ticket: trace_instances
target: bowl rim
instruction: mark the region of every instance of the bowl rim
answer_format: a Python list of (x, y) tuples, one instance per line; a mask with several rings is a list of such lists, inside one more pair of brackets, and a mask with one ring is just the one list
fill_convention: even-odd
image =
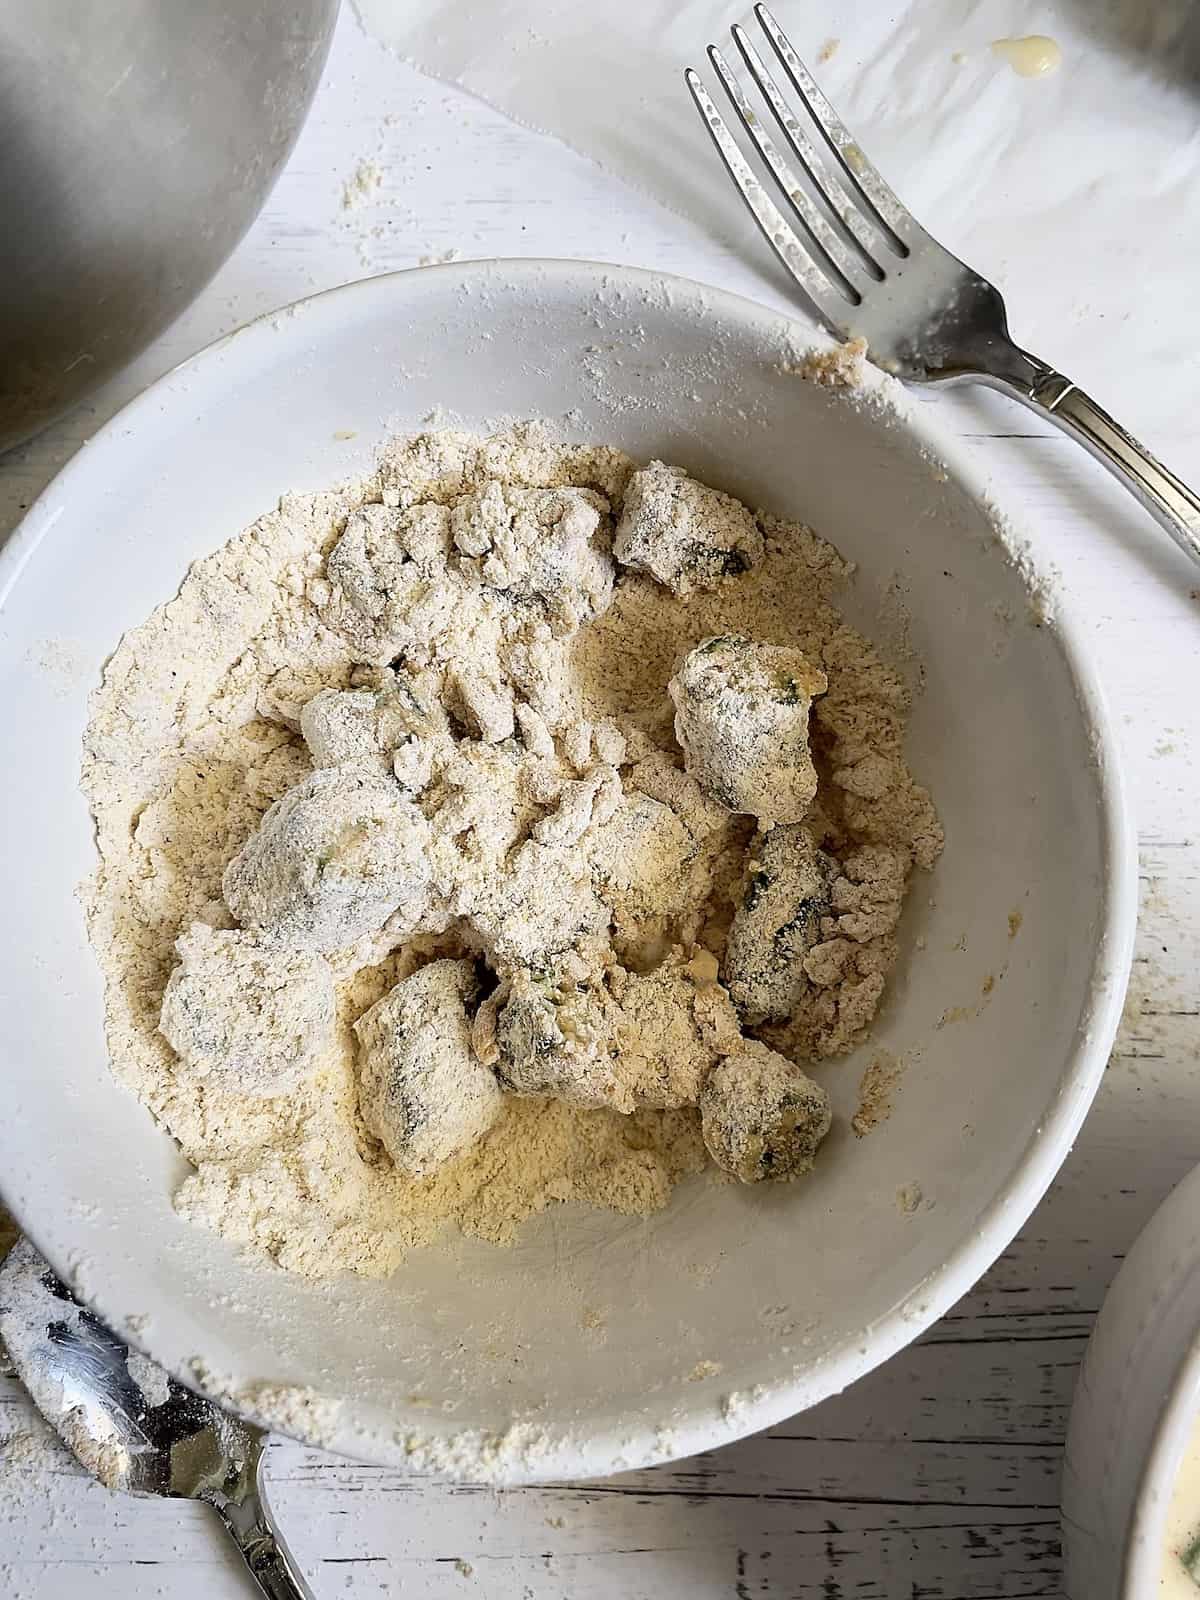
[(1066, 1591), (1073, 1599), (1137, 1600), (1158, 1590), (1165, 1524), (1177, 1470), (1200, 1414), (1200, 1236), (1192, 1224), (1200, 1194), (1200, 1165), (1192, 1167), (1165, 1195), (1134, 1238), (1106, 1292), (1089, 1339), (1072, 1404), (1064, 1457), (1062, 1511)]
[(1137, 1478), (1132, 1508), (1121, 1558), (1121, 1600), (1135, 1600), (1155, 1592), (1164, 1555), (1163, 1540), (1175, 1480), (1188, 1444), (1200, 1420), (1200, 1328), (1196, 1329), (1184, 1348), (1174, 1372)]
[[(843, 1348), (824, 1357), (805, 1373), (740, 1395), (735, 1417), (723, 1421), (701, 1404), (673, 1423), (670, 1457), (681, 1458), (777, 1423), (842, 1390), (888, 1360), (941, 1317), (990, 1267), (1027, 1220), (1059, 1171), (1096, 1093), (1119, 1022), (1133, 953), (1137, 898), (1137, 843), (1115, 726), (1081, 626), (1056, 596), (1051, 626), (1090, 742), (1102, 865), (1093, 967), (1075, 1044), (1061, 1065), (1054, 1097), (1031, 1130), (1006, 1182), (979, 1213), (964, 1222), (962, 1241), (944, 1261)], [(0, 551), (0, 615), (9, 603), (27, 563), (54, 528), (91, 458), (153, 408), (177, 400), (200, 370), (217, 363), (235, 341), (247, 355), (269, 342), (310, 328), (309, 318), (348, 300), (376, 298), (381, 306), (412, 273), (439, 274), (482, 289), (497, 278), (520, 290), (586, 278), (598, 287), (618, 285), (696, 297), (732, 321), (773, 333), (794, 329), (810, 347), (825, 338), (814, 323), (736, 293), (676, 274), (586, 259), (495, 257), (417, 267), (344, 283), (265, 312), (173, 366), (128, 401), (80, 447), (38, 496)], [(895, 397), (895, 421), (954, 478), (992, 524), (1004, 553), (1035, 605), (1048, 586), (1043, 542), (994, 500), (984, 465), (928, 406), (916, 406), (895, 380), (870, 369), (870, 380)], [(662, 1441), (648, 1425), (634, 1442), (627, 1427), (609, 1423), (553, 1454), (544, 1469), (518, 1464), (507, 1482), (533, 1482), (573, 1475), (597, 1476), (665, 1459)], [(242, 1414), (308, 1444), (332, 1448), (360, 1460), (393, 1462), (403, 1456), (352, 1422), (355, 1406), (347, 1395), (340, 1424), (321, 1438), (249, 1410)], [(125, 1308), (109, 1304), (103, 1285), (88, 1285), (85, 1298), (106, 1322), (123, 1327)], [(8, 1203), (23, 1231), (42, 1250), (38, 1219), (27, 1216), (19, 1199)], [(60, 1252), (43, 1251), (61, 1275), (70, 1271)], [(193, 1371), (173, 1373), (193, 1389), (206, 1389)], [(136, 1335), (127, 1342), (155, 1359)]]

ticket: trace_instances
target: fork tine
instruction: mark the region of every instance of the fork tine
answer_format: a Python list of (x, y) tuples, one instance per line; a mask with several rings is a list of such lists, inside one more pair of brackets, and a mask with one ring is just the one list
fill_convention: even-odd
[(706, 53), (743, 127), (771, 174), (783, 198), (808, 236), (808, 248), (815, 262), (851, 305), (858, 305), (862, 298), (853, 280), (854, 267), (845, 248), (824, 219), (781, 154), (748, 101), (719, 49), (710, 45)]
[(726, 168), (768, 243), (829, 328), (841, 337), (849, 336), (844, 321), (847, 303), (839, 297), (836, 305), (828, 278), (819, 270), (797, 234), (784, 219), (749, 166), (718, 109), (695, 71), (688, 67), (684, 75), (693, 100)]
[(791, 83), (870, 217), (878, 223), (894, 253), (903, 257), (911, 253), (900, 233), (919, 226), (865, 155), (818, 86), (767, 6), (758, 0), (754, 11)]
[(735, 23), (731, 29), (734, 41), (751, 75), (767, 102), (782, 134), (814, 187), (840, 222), (850, 240), (874, 277), (881, 279), (883, 272), (865, 237), (864, 224), (871, 221), (846, 191), (836, 174), (818, 154), (809, 137), (791, 110), (753, 43), (740, 25)]

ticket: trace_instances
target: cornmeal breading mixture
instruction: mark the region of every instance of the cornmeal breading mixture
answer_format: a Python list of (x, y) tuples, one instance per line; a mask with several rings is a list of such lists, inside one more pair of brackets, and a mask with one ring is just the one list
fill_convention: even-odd
[(449, 1221), (497, 1243), (551, 1202), (574, 1200), (637, 1214), (666, 1205), (673, 1184), (711, 1161), (745, 1183), (806, 1173), (831, 1123), (827, 1094), (805, 1069), (863, 1040), (896, 957), (895, 931), (912, 867), (931, 867), (942, 840), (932, 803), (904, 765), (905, 685), (832, 605), (846, 564), (810, 530), (760, 514), (658, 461), (641, 467), (611, 447), (566, 446), (528, 424), (487, 439), (446, 431), (394, 442), (370, 480), (328, 493), (292, 498), (190, 570), (178, 597), (125, 637), (104, 674), (85, 741), (83, 784), (96, 818), (100, 863), (88, 897), (92, 938), (105, 972), (108, 1043), (115, 1071), (174, 1135), (194, 1168), (176, 1196), (181, 1213), (302, 1273), (385, 1272)]

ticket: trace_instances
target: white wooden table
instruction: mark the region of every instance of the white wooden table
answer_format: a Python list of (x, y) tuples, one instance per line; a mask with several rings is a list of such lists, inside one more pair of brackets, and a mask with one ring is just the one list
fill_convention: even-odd
[[(1138, 957), (1125, 1024), (1104, 1085), (1075, 1153), (1024, 1233), (979, 1286), (921, 1341), (846, 1394), (776, 1429), (709, 1455), (603, 1482), (507, 1492), (441, 1488), (281, 1442), (270, 1450), (271, 1494), (318, 1596), (486, 1597), (490, 1600), (753, 1600), (933, 1600), (1056, 1594), (1059, 1582), (1058, 1476), (1073, 1384), (1091, 1322), (1122, 1255), (1163, 1195), (1200, 1156), (1200, 870), (1192, 741), (1200, 732), (1200, 575), (1071, 444), (994, 396), (931, 398), (984, 457), (1004, 494), (1039, 523), (1092, 640), (1122, 728), (1141, 830), (1143, 899)], [(0, 461), (0, 538), (81, 442), (125, 400), (178, 359), (253, 315), (344, 280), (443, 256), (550, 255), (601, 258), (680, 272), (770, 299), (776, 293), (748, 227), (743, 259), (553, 142), (519, 128), (469, 97), (429, 82), (387, 55), (344, 14), (312, 117), (267, 210), (199, 303), (116, 383), (40, 439)], [(0, 1376), (0, 1598), (243, 1600), (250, 1588), (203, 1507), (120, 1499), (90, 1483), (48, 1439), (12, 1376)], [(1200, 431), (1193, 413), (1153, 441), (1184, 475), (1200, 479)], [(378, 162), (384, 180), (364, 205), (343, 208), (343, 188), (363, 160)], [(1129, 307), (1090, 308), (1116, 318)]]

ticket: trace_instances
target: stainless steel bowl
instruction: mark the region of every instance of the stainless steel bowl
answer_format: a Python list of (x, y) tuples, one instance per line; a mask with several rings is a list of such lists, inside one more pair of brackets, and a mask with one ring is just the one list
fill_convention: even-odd
[(0, 444), (1, 451), (35, 433), (134, 357), (190, 303), (229, 254), (258, 212), (300, 129), (327, 54), (338, 0), (108, 0), (100, 6), (73, 0), (0, 0)]

